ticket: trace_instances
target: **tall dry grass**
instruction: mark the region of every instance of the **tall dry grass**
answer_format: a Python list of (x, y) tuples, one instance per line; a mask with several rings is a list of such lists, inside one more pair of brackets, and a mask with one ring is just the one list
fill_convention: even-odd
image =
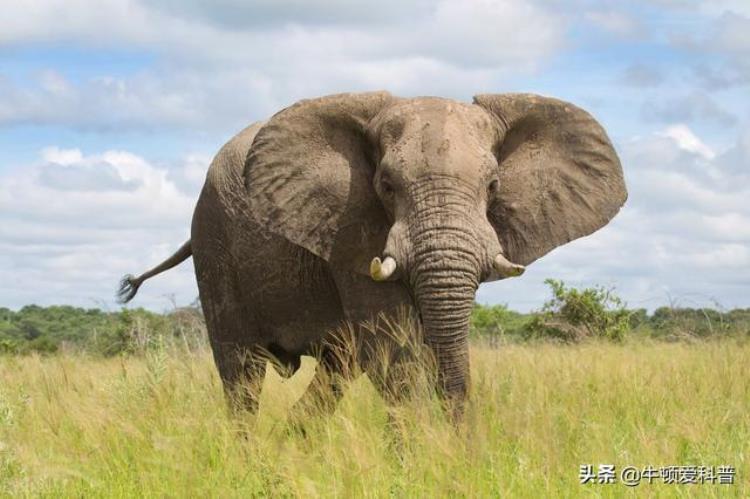
[[(251, 496), (330, 497), (575, 497), (586, 494), (605, 497), (646, 493), (660, 496), (743, 497), (750, 495), (750, 374), (750, 344), (727, 340), (695, 344), (589, 343), (573, 346), (538, 344), (473, 349), (473, 387), (465, 424), (458, 432), (444, 418), (438, 401), (423, 394), (389, 411), (365, 377), (353, 381), (334, 415), (327, 418), (311, 417), (304, 434), (288, 431), (284, 416), (311, 378), (315, 364), (308, 358), (296, 376), (286, 381), (270, 370), (265, 382), (258, 419), (230, 416), (209, 352), (156, 350), (143, 357), (103, 359), (74, 354), (45, 357), (0, 357), (0, 495), (63, 497), (247, 497)], [(644, 485), (631, 489), (622, 485), (579, 485), (578, 466), (585, 463), (625, 465), (734, 465), (737, 470), (736, 485)]]

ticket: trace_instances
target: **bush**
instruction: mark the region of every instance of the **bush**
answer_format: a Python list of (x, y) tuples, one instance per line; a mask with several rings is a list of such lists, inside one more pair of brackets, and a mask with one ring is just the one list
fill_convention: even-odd
[(0, 354), (14, 354), (18, 353), (19, 347), (17, 342), (10, 339), (0, 339)]
[(591, 337), (617, 341), (621, 341), (629, 330), (631, 314), (626, 308), (622, 300), (614, 294), (612, 290), (598, 286), (580, 290), (566, 287), (563, 281), (548, 279), (544, 282), (550, 286), (553, 296), (533, 318), (526, 327), (526, 336), (533, 338), (552, 338), (568, 342), (574, 342)]
[(20, 353), (30, 353), (51, 354), (57, 352), (59, 347), (59, 344), (46, 337), (40, 337), (35, 338), (31, 341), (25, 343), (19, 350)]

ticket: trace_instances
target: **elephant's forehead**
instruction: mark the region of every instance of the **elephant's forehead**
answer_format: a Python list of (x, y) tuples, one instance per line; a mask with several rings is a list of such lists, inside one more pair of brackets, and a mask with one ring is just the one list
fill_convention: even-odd
[(491, 118), (488, 114), (476, 105), (440, 98), (423, 98), (405, 100), (390, 109), (384, 117), (381, 128), (382, 134), (381, 138), (387, 147), (393, 147), (405, 153), (427, 155), (435, 152), (441, 156), (451, 155), (477, 155), (490, 150), (494, 135), (494, 129)]
[(427, 119), (441, 119), (447, 121), (464, 121), (489, 122), (489, 117), (479, 108), (475, 105), (450, 99), (435, 97), (416, 97), (418, 98), (403, 99), (389, 109), (389, 114), (392, 119), (401, 119), (407, 122), (414, 120)]
[(494, 131), (492, 119), (486, 112), (476, 105), (453, 100), (435, 97), (419, 97), (410, 99), (405, 99), (389, 109), (383, 118), (385, 125), (383, 129), (390, 139), (397, 141), (403, 136), (421, 135), (428, 139), (436, 139), (448, 136), (456, 137), (461, 136), (462, 140), (476, 139), (482, 141), (486, 140)]
[(491, 118), (477, 106), (444, 99), (416, 99), (399, 106), (393, 118), (387, 121), (381, 129), (385, 134), (381, 136), (384, 154), (383, 158), (385, 163), (391, 165), (406, 179), (414, 179), (422, 177), (427, 172), (458, 176), (464, 178), (480, 177), (485, 167), (491, 167), (494, 160), (492, 153), (492, 139), (495, 130), (491, 127)]

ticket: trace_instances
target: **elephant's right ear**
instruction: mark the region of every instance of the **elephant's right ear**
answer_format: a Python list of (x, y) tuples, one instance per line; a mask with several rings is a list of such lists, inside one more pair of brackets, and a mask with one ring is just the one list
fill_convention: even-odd
[(281, 235), (335, 265), (368, 275), (370, 259), (382, 253), (388, 230), (387, 217), (372, 185), (376, 148), (367, 137), (369, 124), (375, 116), (396, 100), (387, 91), (355, 94), (341, 94), (301, 101), (275, 114), (257, 134), (246, 160), (243, 173), (252, 217), (263, 227), (272, 232)]

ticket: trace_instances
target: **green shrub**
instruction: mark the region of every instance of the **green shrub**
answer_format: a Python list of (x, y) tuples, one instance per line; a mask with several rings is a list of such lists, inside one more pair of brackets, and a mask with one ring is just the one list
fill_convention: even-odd
[(57, 352), (59, 348), (59, 344), (48, 337), (38, 336), (32, 340), (23, 344), (23, 345), (19, 350), (20, 353), (31, 353), (33, 352), (43, 354), (51, 354)]
[(0, 338), (0, 354), (14, 354), (18, 353), (19, 348), (17, 342), (13, 340), (5, 338)]
[(568, 342), (574, 342), (591, 337), (617, 341), (622, 340), (631, 327), (630, 320), (631, 313), (625, 308), (624, 302), (609, 289), (599, 286), (583, 289), (567, 288), (563, 281), (548, 279), (544, 282), (550, 286), (553, 296), (529, 322), (526, 329), (526, 336), (533, 338), (552, 338)]

